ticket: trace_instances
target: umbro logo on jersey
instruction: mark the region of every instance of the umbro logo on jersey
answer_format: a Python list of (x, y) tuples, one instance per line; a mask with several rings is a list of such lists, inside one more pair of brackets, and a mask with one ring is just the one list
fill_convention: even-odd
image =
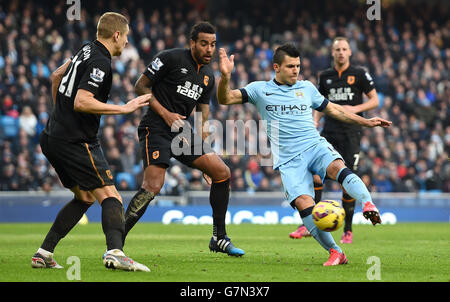
[(182, 74), (187, 74), (188, 70), (185, 68), (181, 68), (180, 71)]

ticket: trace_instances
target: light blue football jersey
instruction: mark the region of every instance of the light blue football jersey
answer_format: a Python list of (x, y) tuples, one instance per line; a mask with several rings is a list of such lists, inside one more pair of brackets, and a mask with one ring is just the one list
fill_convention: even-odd
[(324, 97), (310, 81), (298, 81), (293, 85), (280, 85), (275, 79), (270, 81), (255, 81), (240, 89), (243, 99), (243, 103), (249, 102), (255, 105), (260, 115), (262, 120), (266, 121), (266, 131), (270, 141), (273, 161), (273, 168), (276, 169), (281, 165), (287, 162), (299, 154), (325, 139), (321, 137), (314, 125), (312, 114), (313, 109), (321, 111), (327, 106), (328, 102)]

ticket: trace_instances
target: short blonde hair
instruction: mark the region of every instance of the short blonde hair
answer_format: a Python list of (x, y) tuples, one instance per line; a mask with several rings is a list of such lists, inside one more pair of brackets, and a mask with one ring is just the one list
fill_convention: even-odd
[(107, 12), (102, 15), (99, 20), (97, 26), (97, 38), (101, 38), (108, 39), (112, 37), (115, 32), (119, 31), (120, 33), (124, 33), (127, 31), (127, 27), (129, 23), (127, 18), (121, 14), (113, 12)]
[(348, 38), (343, 36), (338, 36), (334, 38), (332, 45), (334, 45), (335, 42), (342, 41), (346, 41), (350, 46), (350, 42)]

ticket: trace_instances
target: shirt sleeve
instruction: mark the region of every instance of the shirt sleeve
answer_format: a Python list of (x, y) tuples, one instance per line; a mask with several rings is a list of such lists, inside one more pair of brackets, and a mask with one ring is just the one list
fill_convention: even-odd
[(319, 91), (310, 81), (309, 83), (309, 87), (312, 105), (312, 108), (316, 109), (314, 110), (322, 111), (327, 106), (328, 102), (328, 101)]
[(174, 58), (169, 51), (162, 51), (156, 55), (143, 73), (146, 76), (150, 79), (152, 83), (156, 83), (160, 80), (169, 72), (171, 65), (173, 65)]
[(104, 60), (100, 59), (101, 60), (94, 60), (88, 63), (87, 67), (79, 82), (78, 89), (83, 89), (92, 92), (96, 97), (104, 84), (105, 86), (105, 81), (108, 76), (111, 72), (111, 65), (109, 61), (105, 59)]
[(363, 70), (361, 71), (361, 75), (360, 77), (361, 81), (360, 83), (362, 91), (366, 94), (375, 88), (374, 82), (370, 74), (367, 72)]
[(249, 102), (255, 105), (258, 97), (258, 93), (257, 93), (259, 89), (258, 88), (259, 86), (257, 82), (252, 82), (243, 88), (239, 89), (241, 91), (242, 95), (242, 103), (246, 103)]

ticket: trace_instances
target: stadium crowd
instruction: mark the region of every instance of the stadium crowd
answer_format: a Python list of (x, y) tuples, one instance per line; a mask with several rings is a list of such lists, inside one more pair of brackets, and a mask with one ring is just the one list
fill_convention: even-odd
[[(12, 1), (0, 3), (0, 190), (62, 190), (58, 177), (40, 150), (39, 135), (45, 126), (52, 108), (49, 75), (86, 41), (95, 39), (96, 22), (103, 11), (114, 10), (129, 16), (130, 28), (129, 43), (119, 58), (113, 58), (113, 82), (109, 102), (118, 103), (134, 97), (134, 84), (154, 55), (163, 49), (189, 46), (189, 28), (197, 21), (206, 19), (217, 26), (218, 47), (226, 47), (235, 57), (235, 68), (231, 85), (236, 88), (256, 80), (268, 80), (274, 77), (271, 63), (273, 50), (283, 42), (294, 42), (301, 51), (301, 77), (317, 85), (318, 72), (331, 66), (330, 45), (335, 36), (346, 36), (351, 40), (352, 64), (364, 66), (373, 77), (381, 105), (366, 116), (378, 115), (394, 122), (391, 128), (363, 129), (359, 174), (373, 192), (410, 192), (427, 191), (450, 192), (450, 130), (449, 109), (450, 25), (448, 5), (445, 1), (425, 1), (418, 4), (398, 5), (393, 1), (383, 8), (381, 21), (369, 21), (366, 17), (367, 6), (357, 2), (350, 4), (346, 1), (327, 1), (325, 6), (322, 2), (280, 0), (277, 7), (266, 1), (239, 1), (239, 10), (234, 6), (226, 7), (223, 1), (165, 1), (147, 4), (143, 1), (98, 1), (93, 6), (81, 8), (81, 20), (68, 21), (66, 14), (68, 6), (64, 0), (51, 5), (45, 1)], [(142, 171), (136, 130), (143, 112), (137, 111), (129, 116), (103, 116), (101, 126), (101, 142), (119, 190), (136, 190), (142, 179)], [(281, 191), (280, 174), (269, 166), (261, 164), (262, 155), (236, 155), (224, 153), (225, 145), (217, 142), (214, 147), (232, 170), (232, 191)], [(199, 171), (186, 168), (174, 160), (166, 175), (166, 182), (160, 194), (178, 195), (187, 190), (203, 190), (208, 188)], [(211, 100), (211, 118), (225, 125), (227, 120), (259, 121), (256, 110), (252, 105), (220, 106), (214, 96)], [(260, 142), (265, 137), (246, 131), (247, 147)], [(216, 74), (216, 84), (220, 76), (217, 57), (211, 64)], [(329, 190), (340, 190), (335, 182), (325, 182)]]

